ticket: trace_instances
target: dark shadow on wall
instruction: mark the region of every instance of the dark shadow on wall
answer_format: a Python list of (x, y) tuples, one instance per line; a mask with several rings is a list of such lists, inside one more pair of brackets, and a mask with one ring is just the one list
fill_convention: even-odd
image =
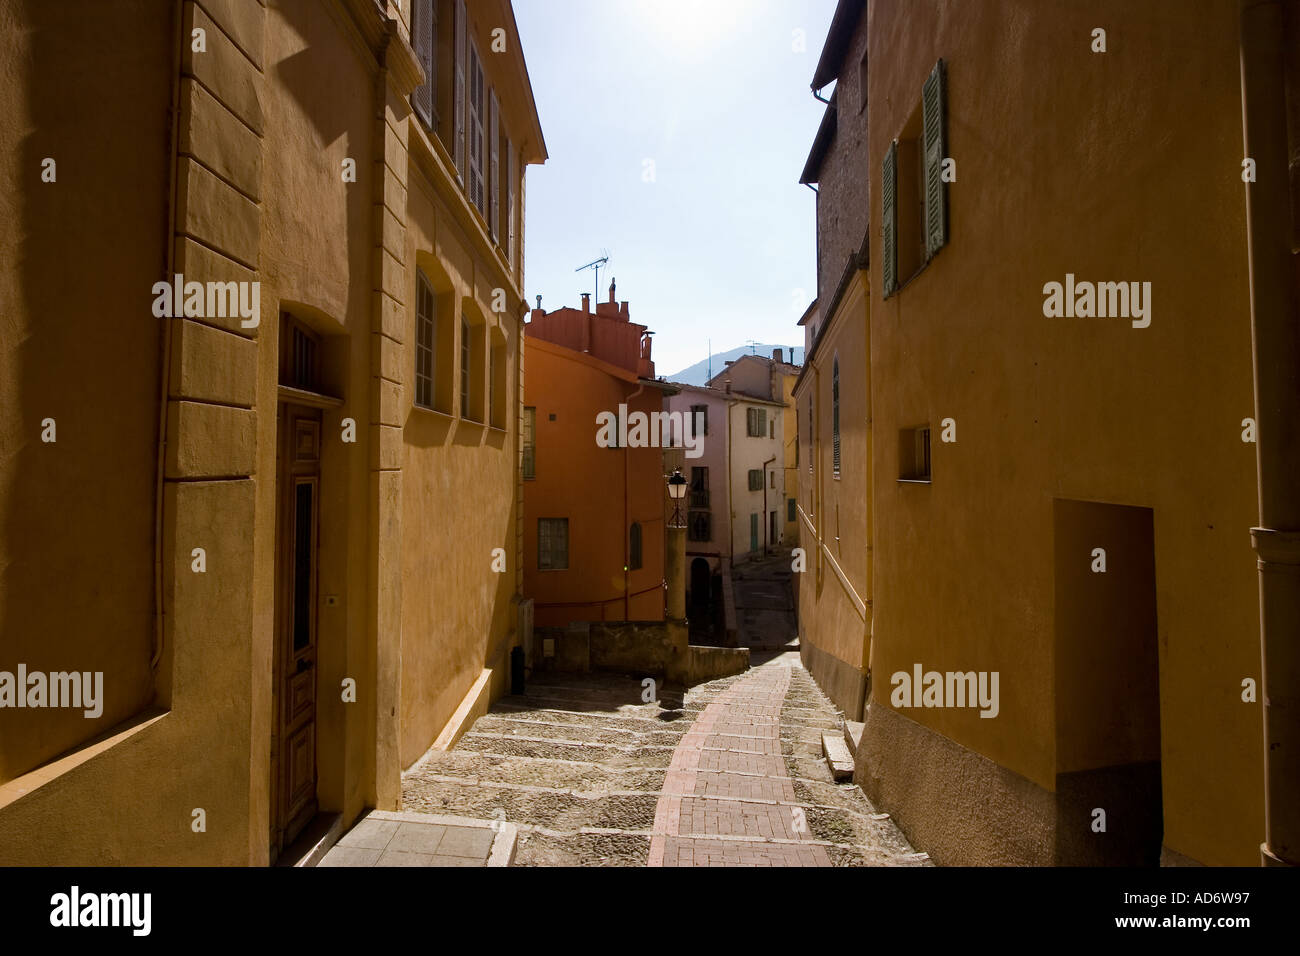
[[(103, 672), (101, 716), (87, 719), (82, 708), (0, 709), (0, 782), (22, 774), (149, 707), (154, 697), (151, 667), (154, 619), (154, 538), (161, 322), (151, 314), (152, 286), (166, 271), (167, 196), (169, 191), (174, 5), (166, 0), (29, 0), (11, 5), (3, 23), (5, 132), (10, 210), (4, 236), (3, 306), (0, 327), (5, 371), (0, 390), (0, 670)], [(54, 159), (55, 182), (42, 182), (44, 159)], [(41, 441), (46, 419), (53, 419), (53, 442)]]

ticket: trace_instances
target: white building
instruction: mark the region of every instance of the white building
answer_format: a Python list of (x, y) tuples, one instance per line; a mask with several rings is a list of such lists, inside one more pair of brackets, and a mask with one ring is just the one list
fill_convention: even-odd
[(695, 419), (696, 413), (704, 416), (703, 454), (697, 459), (685, 459), (683, 473), (689, 480), (687, 531), (688, 587), (693, 589), (710, 575), (781, 545), (785, 537), (785, 472), (783, 466), (783, 404), (733, 391), (723, 382), (721, 388), (678, 384), (681, 393), (667, 398), (664, 407)]

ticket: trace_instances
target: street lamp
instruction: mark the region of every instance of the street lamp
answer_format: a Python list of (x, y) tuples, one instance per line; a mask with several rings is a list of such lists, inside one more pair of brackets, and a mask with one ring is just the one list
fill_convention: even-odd
[(688, 483), (686, 478), (682, 476), (680, 468), (677, 468), (667, 482), (669, 497), (673, 501), (674, 509), (669, 528), (684, 528), (685, 526), (681, 512), (681, 502), (685, 497)]

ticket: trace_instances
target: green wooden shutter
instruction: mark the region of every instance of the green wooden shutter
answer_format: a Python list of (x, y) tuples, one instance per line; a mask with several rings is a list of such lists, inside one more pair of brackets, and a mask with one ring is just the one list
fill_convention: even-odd
[(893, 141), (890, 145), (883, 164), (882, 187), (883, 285), (883, 295), (887, 298), (897, 292), (897, 256), (898, 248), (897, 225), (897, 142)]
[(942, 166), (946, 150), (946, 112), (944, 70), (944, 61), (940, 58), (923, 86), (924, 163), (925, 167), (925, 230), (927, 259), (933, 257), (947, 242), (946, 184), (941, 179)]

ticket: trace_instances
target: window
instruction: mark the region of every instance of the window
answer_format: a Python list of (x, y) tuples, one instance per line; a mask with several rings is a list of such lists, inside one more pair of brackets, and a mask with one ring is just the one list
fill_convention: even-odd
[(709, 469), (705, 467), (691, 467), (689, 507), (706, 509), (710, 507), (709, 480)]
[(776, 473), (774, 469), (773, 471), (769, 472), (769, 487), (775, 489), (775, 481)]
[(763, 437), (766, 430), (766, 410), (762, 408), (747, 408), (747, 437)]
[(707, 542), (711, 540), (711, 511), (690, 511), (688, 522), (688, 540), (696, 542)]
[(437, 29), (436, 24), (436, 0), (413, 0), (411, 12), (411, 36), (416, 56), (425, 74), (425, 82), (414, 90), (411, 95), (412, 106), (425, 125), (432, 128), (437, 124), (436, 107), (436, 91), (437, 87), (436, 62)]
[(629, 570), (637, 570), (642, 568), (642, 530), (639, 523), (632, 523), (629, 532), (629, 553), (628, 566)]
[(461, 408), (461, 417), (468, 417), (470, 406), (470, 388), (471, 356), (472, 350), (468, 322), (462, 313), (461, 326), (461, 374), (460, 378), (461, 386), (460, 392)]
[(931, 482), (930, 429), (927, 425), (917, 428), (905, 429), (900, 432), (899, 460), (900, 464), (900, 481)]
[(458, 177), (463, 185), (465, 181), (466, 97), (467, 21), (465, 0), (456, 0), (455, 16), (453, 25), (455, 54), (454, 62), (453, 121), (453, 157)]
[(792, 522), (796, 521), (796, 498), (789, 498), (787, 504), (787, 521)]
[(469, 40), (469, 99), (468, 103), (469, 113), (468, 133), (469, 161), (468, 187), (470, 200), (484, 218), (488, 218), (487, 198), (484, 179), (485, 175), (486, 123), (487, 125), (484, 76), (476, 45)]
[(499, 103), (495, 90), (491, 90), (489, 96), (488, 130), (490, 163), (489, 168), (489, 185), (488, 220), (489, 232), (493, 241), (500, 244), (500, 168), (499, 155), (500, 133), (500, 114)]
[(762, 481), (763, 473), (762, 469), (750, 469), (748, 472), (748, 489), (751, 491), (762, 491)]
[(811, 476), (813, 474), (814, 460), (813, 448), (814, 434), (813, 428), (814, 422), (814, 405), (812, 396), (810, 393), (808, 408), (808, 439), (810, 447), (810, 453), (808, 457), (808, 471)]
[(769, 421), (768, 425), (769, 431), (769, 439), (775, 439), (775, 417)]
[(538, 570), (564, 570), (568, 568), (568, 518), (539, 518), (538, 523)]
[(503, 150), (504, 203), (503, 212), (504, 223), (502, 230), (506, 237), (506, 256), (509, 269), (514, 273), (515, 267), (515, 231), (514, 204), (515, 186), (514, 182), (515, 168), (511, 142), (503, 126), (501, 134), (504, 143)]
[(841, 470), (840, 437), (840, 409), (839, 386), (839, 372), (838, 355), (836, 354), (833, 360), (832, 377), (832, 404), (833, 408), (832, 421), (833, 443), (833, 475), (839, 478)]
[(691, 418), (692, 422), (695, 427), (695, 434), (708, 435), (708, 406), (705, 404), (696, 404), (690, 406)]
[(435, 362), (434, 343), (435, 339), (434, 296), (427, 280), (422, 273), (417, 273), (416, 359), (414, 404), (431, 410), (434, 406), (434, 384)]
[(491, 335), (491, 347), (489, 361), (489, 423), (493, 428), (506, 429), (507, 388), (506, 345), (504, 337), (498, 329), (493, 329)]
[(525, 407), (522, 423), (521, 443), (522, 447), (522, 477), (528, 480), (535, 479), (536, 475), (535, 464), (536, 451), (535, 446), (536, 407)]
[(884, 159), (882, 174), (883, 291), (886, 299), (928, 263), (948, 241), (947, 185), (943, 180), (943, 167), (946, 150), (946, 108), (945, 65), (940, 59), (923, 85), (921, 103), (914, 109), (898, 139), (892, 143)]
[(323, 391), (320, 374), (320, 337), (303, 323), (285, 312), (281, 314), (279, 367), (278, 384), (292, 388), (319, 393)]

